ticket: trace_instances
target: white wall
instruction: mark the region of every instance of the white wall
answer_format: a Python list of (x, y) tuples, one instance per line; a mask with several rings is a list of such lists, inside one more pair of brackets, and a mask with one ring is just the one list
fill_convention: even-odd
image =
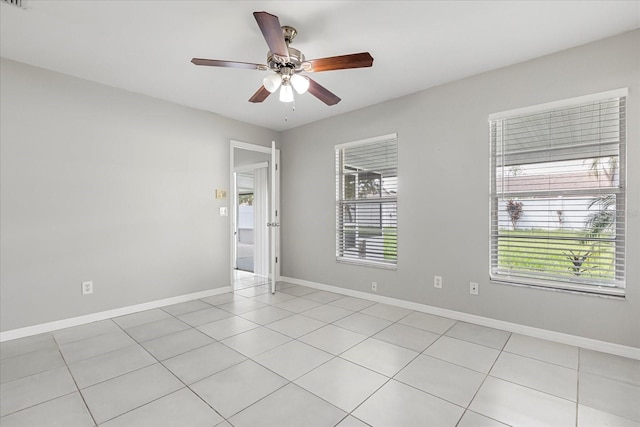
[[(218, 206), (228, 206), (229, 199), (216, 200), (213, 192), (217, 188), (229, 190), (229, 139), (269, 145), (277, 133), (226, 118), (3, 59), (0, 66), (1, 189), (0, 324), (3, 331), (230, 285), (229, 280), (229, 217), (219, 217)], [(81, 297), (80, 284), (86, 280), (94, 281), (94, 294)]]
[[(378, 294), (515, 323), (640, 348), (640, 166), (640, 30), (616, 37), (487, 73), (284, 132), (282, 140), (282, 275), (370, 293), (371, 281), (378, 281)], [(627, 299), (621, 300), (495, 284), (488, 281), (489, 245), (489, 148), (488, 117), (491, 113), (614, 89), (629, 86), (627, 150), (628, 208)], [(399, 140), (398, 245), (398, 270), (392, 271), (335, 263), (335, 213), (334, 144), (387, 134), (397, 131)], [(469, 295), (469, 281), (480, 282), (480, 296)], [(443, 275), (443, 289), (433, 289), (433, 275)]]

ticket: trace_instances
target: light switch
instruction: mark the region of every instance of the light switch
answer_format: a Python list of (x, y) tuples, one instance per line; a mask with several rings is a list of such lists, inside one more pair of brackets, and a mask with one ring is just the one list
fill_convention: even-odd
[(220, 216), (228, 216), (228, 212), (227, 207), (220, 207)]
[(215, 190), (216, 198), (217, 199), (224, 199), (227, 197), (227, 193), (225, 190), (217, 189)]

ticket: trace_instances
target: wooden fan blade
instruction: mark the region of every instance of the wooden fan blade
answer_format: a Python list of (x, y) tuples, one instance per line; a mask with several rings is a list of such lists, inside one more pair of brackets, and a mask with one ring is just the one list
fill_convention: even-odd
[(242, 62), (221, 60), (206, 59), (200, 58), (194, 58), (190, 61), (195, 65), (210, 66), (224, 67), (235, 68), (250, 69), (255, 70), (264, 70), (268, 69), (267, 65)]
[(254, 94), (249, 100), (249, 102), (255, 103), (259, 103), (264, 101), (271, 93), (263, 86), (261, 86)]
[(288, 62), (289, 55), (287, 46), (279, 20), (277, 16), (264, 12), (254, 12), (253, 14), (271, 52), (276, 55), (285, 58)]
[(312, 79), (310, 77), (309, 79), (310, 86), (309, 84), (308, 92), (329, 106), (334, 105), (341, 101), (341, 98), (340, 98), (321, 85)]
[(373, 57), (367, 52), (323, 58), (306, 61), (310, 64), (310, 68), (305, 67), (305, 71), (316, 72), (346, 69), (371, 67), (373, 63)]

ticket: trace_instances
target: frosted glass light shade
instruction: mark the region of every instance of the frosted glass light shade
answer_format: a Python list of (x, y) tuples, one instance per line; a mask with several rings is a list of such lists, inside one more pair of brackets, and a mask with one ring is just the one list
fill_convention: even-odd
[(308, 91), (309, 85), (310, 83), (308, 78), (297, 74), (295, 74), (291, 76), (290, 80), (291, 84), (298, 94), (303, 94)]
[(273, 73), (263, 79), (263, 84), (266, 89), (271, 93), (275, 92), (281, 85), (282, 79), (280, 75), (278, 74)]
[(293, 102), (294, 99), (292, 86), (288, 84), (284, 84), (286, 85), (282, 85), (280, 90), (279, 99), (282, 102)]

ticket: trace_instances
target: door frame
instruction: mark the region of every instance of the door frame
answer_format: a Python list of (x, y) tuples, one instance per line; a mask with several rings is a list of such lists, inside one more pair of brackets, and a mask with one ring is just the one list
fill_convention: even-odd
[[(251, 151), (267, 154), (271, 154), (271, 146), (265, 146), (234, 140), (230, 140), (230, 154), (229, 181), (230, 185), (229, 198), (230, 203), (229, 210), (230, 225), (229, 230), (230, 257), (229, 264), (229, 269), (230, 281), (232, 288), (234, 283), (234, 276), (235, 236), (234, 231), (237, 226), (237, 216), (236, 207), (237, 203), (235, 191), (235, 175), (234, 152), (236, 148)], [(275, 231), (275, 253), (270, 255), (270, 257), (275, 257), (277, 260), (274, 278), (276, 282), (280, 280), (280, 231), (278, 226)], [(276, 203), (276, 211), (280, 214), (280, 169), (278, 165), (274, 186), (272, 186), (274, 190)], [(276, 165), (280, 164), (280, 150), (276, 147)], [(273, 167), (271, 160), (269, 160), (269, 173)]]

